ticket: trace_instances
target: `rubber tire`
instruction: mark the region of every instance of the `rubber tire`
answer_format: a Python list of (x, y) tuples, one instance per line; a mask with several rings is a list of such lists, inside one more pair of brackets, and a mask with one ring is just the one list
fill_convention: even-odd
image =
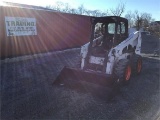
[[(142, 67), (142, 62), (143, 64), (142, 57), (140, 55), (134, 54), (133, 56), (132, 54), (131, 61), (132, 73), (135, 75), (139, 75), (141, 73)], [(141, 67), (140, 71), (138, 71), (138, 61), (141, 61)]]
[[(125, 78), (126, 70), (127, 66), (130, 66), (131, 73), (132, 73), (131, 67), (130, 60), (126, 59), (121, 59), (121, 61), (120, 59), (114, 67), (113, 76), (113, 78), (114, 80), (112, 84), (112, 89), (109, 95), (108, 101), (112, 100), (113, 97), (120, 92), (121, 85), (122, 86), (127, 85), (129, 82), (129, 80), (126, 81)], [(131, 78), (131, 74), (130, 75)]]
[[(129, 59), (122, 59), (118, 61), (114, 68), (114, 76), (115, 76), (117, 81), (115, 82), (119, 82), (120, 85), (128, 84), (129, 83), (132, 72), (132, 68), (131, 70), (132, 66), (131, 68), (131, 63)], [(131, 71), (129, 72), (131, 72), (130, 75), (129, 79), (127, 81), (125, 77), (126, 71), (126, 70), (129, 65)]]

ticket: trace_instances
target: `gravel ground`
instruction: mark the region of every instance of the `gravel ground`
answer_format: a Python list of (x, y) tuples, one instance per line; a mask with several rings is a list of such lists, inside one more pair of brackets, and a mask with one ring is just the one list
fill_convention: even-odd
[[(69, 89), (63, 86), (53, 86), (52, 84), (55, 78), (60, 72), (65, 65), (72, 67), (78, 66), (79, 59), (79, 55), (80, 49), (76, 48), (69, 50), (34, 55), (18, 57), (10, 59), (1, 60), (0, 69), (1, 67), (1, 119), (68, 119), (87, 119), (95, 120), (93, 119), (123, 120), (127, 119), (136, 120), (160, 120), (160, 76), (160, 58), (156, 56), (153, 56), (153, 51), (159, 48), (159, 39), (153, 36), (143, 36), (142, 49), (143, 62), (143, 66), (142, 73), (138, 76), (133, 76), (129, 85), (122, 88), (120, 92), (109, 102), (107, 102), (106, 97), (108, 92), (105, 87), (101, 87), (93, 92), (89, 92), (82, 90)], [(84, 88), (86, 86), (81, 86)]]

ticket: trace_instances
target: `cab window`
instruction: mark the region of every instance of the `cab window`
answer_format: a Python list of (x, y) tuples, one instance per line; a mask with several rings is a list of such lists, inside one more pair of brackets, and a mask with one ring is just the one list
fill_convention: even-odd
[(110, 34), (114, 34), (115, 32), (115, 23), (109, 23), (108, 26), (108, 33)]
[(125, 32), (125, 23), (123, 22), (121, 22), (121, 34), (124, 34)]

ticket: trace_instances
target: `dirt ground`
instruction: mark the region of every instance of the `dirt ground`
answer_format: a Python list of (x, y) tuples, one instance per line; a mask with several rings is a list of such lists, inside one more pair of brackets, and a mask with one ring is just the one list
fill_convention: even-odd
[[(53, 86), (52, 84), (55, 78), (61, 70), (65, 65), (72, 67), (78, 66), (79, 59), (79, 55), (80, 49), (76, 48), (69, 50), (62, 51), (56, 52), (51, 52), (42, 54), (26, 56), (2, 60), (0, 65), (1, 71), (1, 87), (0, 91), (1, 95), (1, 119), (44, 119), (83, 119), (92, 120), (96, 119), (115, 120), (115, 119), (122, 120), (128, 119), (135, 120), (159, 120), (160, 118), (160, 58), (153, 55), (153, 51), (159, 48), (160, 43), (160, 39), (153, 36), (143, 36), (142, 46), (143, 66), (142, 73), (138, 76), (133, 76), (129, 85), (122, 88), (116, 96), (109, 102), (106, 99), (108, 91), (103, 87), (96, 89), (95, 93), (82, 90), (70, 89), (63, 86)], [(86, 89), (84, 85), (82, 89)]]

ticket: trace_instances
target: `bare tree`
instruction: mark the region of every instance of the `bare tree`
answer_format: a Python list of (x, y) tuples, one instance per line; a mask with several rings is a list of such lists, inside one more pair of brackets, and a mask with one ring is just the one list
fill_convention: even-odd
[(92, 16), (100, 17), (103, 16), (107, 16), (108, 15), (108, 11), (105, 11), (103, 12), (99, 10), (86, 10), (85, 13), (85, 15)]
[(71, 6), (67, 3), (66, 2), (63, 6), (63, 7), (62, 11), (66, 13), (72, 13)]
[(103, 12), (99, 10), (87, 10), (82, 3), (77, 9), (70, 8), (72, 7), (67, 3), (57, 2), (55, 6), (50, 6), (52, 5), (46, 6), (46, 8), (51, 9), (57, 11), (68, 13), (75, 14), (85, 15), (92, 16), (97, 16), (98, 17), (103, 16), (107, 16), (108, 14), (108, 10)]
[(75, 9), (70, 9), (70, 13), (75, 14), (77, 14), (77, 10)]
[(134, 23), (133, 18), (134, 20), (134, 13), (133, 15), (132, 11), (128, 11), (126, 15), (125, 16), (126, 19), (127, 17), (130, 29), (132, 26), (133, 28)]
[(91, 16), (91, 10), (85, 10), (85, 15), (90, 16)]
[(63, 3), (61, 2), (56, 2), (56, 5), (50, 5), (46, 6), (47, 9), (51, 9), (57, 11), (62, 11), (63, 5)]
[(101, 16), (108, 16), (109, 14), (108, 10), (107, 10), (103, 12), (102, 11)]
[(115, 9), (111, 8), (113, 9), (110, 9), (112, 15), (113, 14), (115, 16), (120, 16), (124, 13), (125, 9), (125, 3), (121, 2), (120, 2)]
[(57, 2), (56, 3), (55, 10), (60, 11), (62, 11), (63, 5), (63, 3), (59, 1)]
[(99, 10), (95, 10), (91, 13), (93, 13), (93, 16), (100, 17), (101, 16), (101, 12)]
[(47, 5), (46, 8), (49, 9), (53, 9), (54, 7), (50, 5)]
[(82, 14), (84, 14), (86, 10), (83, 4), (81, 4), (78, 8), (77, 10), (78, 14), (84, 15)]
[(135, 27), (136, 25), (137, 30), (139, 30), (142, 26), (144, 13), (139, 13), (139, 11), (137, 9), (134, 13)]
[(143, 16), (143, 27), (147, 28), (148, 26), (149, 28), (149, 23), (150, 23), (152, 19), (152, 15), (148, 13), (144, 13)]

